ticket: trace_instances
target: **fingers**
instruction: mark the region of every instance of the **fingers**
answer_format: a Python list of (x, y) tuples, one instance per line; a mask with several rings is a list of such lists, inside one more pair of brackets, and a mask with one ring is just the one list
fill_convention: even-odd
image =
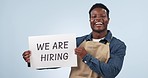
[(82, 50), (81, 48), (76, 48), (75, 50), (75, 54), (79, 54)]
[(25, 51), (22, 55), (24, 59), (27, 63), (31, 63), (30, 62), (31, 51), (27, 50), (29, 51)]
[(87, 53), (84, 47), (78, 47), (80, 48), (75, 48), (75, 54), (81, 57), (82, 59)]
[(75, 50), (75, 54), (78, 55), (81, 53), (82, 49), (80, 48), (76, 48)]

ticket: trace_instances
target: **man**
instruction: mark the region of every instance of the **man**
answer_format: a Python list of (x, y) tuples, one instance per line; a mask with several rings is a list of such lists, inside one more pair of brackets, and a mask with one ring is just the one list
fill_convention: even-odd
[[(70, 78), (115, 78), (118, 74), (120, 71), (122, 67), (126, 49), (126, 45), (120, 40), (112, 36), (112, 35), (111, 31), (107, 29), (110, 18), (109, 17), (109, 10), (105, 5), (100, 3), (97, 3), (93, 5), (89, 11), (90, 23), (90, 24), (92, 31), (90, 34), (80, 37), (79, 37), (76, 39), (77, 43), (77, 48), (75, 49), (75, 53), (78, 57), (78, 67), (72, 67), (71, 69)], [(25, 51), (23, 54), (25, 61), (29, 63), (30, 61), (29, 57), (30, 57), (31, 52), (29, 51)]]

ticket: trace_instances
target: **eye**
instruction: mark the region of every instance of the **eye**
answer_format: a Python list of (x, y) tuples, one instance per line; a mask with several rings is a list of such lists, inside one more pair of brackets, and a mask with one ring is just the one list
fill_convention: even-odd
[(103, 18), (107, 17), (108, 16), (104, 14), (102, 15), (99, 16)]
[(105, 18), (106, 16), (107, 15), (102, 15), (99, 17)]
[(96, 15), (92, 15), (91, 18), (96, 18), (97, 16)]

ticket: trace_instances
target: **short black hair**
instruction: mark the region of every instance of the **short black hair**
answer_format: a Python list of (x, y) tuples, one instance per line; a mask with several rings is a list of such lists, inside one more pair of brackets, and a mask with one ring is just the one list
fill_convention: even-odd
[(107, 11), (107, 15), (109, 19), (109, 10), (104, 4), (100, 3), (97, 3), (95, 4), (90, 8), (89, 12), (89, 16), (91, 16), (91, 11), (96, 8), (102, 8), (106, 10)]

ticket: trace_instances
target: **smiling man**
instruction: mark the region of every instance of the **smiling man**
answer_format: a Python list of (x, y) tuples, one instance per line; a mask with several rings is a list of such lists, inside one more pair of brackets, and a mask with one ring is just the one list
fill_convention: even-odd
[[(112, 36), (112, 35), (111, 31), (107, 29), (110, 18), (109, 17), (109, 10), (105, 5), (100, 3), (97, 3), (93, 5), (89, 11), (90, 24), (92, 31), (90, 34), (82, 36), (83, 37), (77, 37), (76, 41), (77, 43), (77, 48), (75, 48), (75, 53), (78, 57), (77, 56), (78, 63), (78, 67), (72, 67), (71, 70), (69, 77), (70, 78), (115, 78), (119, 73), (122, 67), (124, 59), (126, 48), (126, 46), (123, 41), (120, 40)], [(23, 56), (24, 60), (28, 63), (30, 63), (30, 58), (31, 52), (29, 51), (25, 51), (23, 54)]]
[(109, 17), (109, 10), (105, 5), (100, 3), (96, 3), (96, 4), (92, 6), (90, 10), (89, 9), (90, 24), (92, 31), (90, 34), (80, 37), (77, 38), (77, 48), (75, 49), (75, 53), (78, 57), (78, 67), (73, 67), (71, 70), (70, 78), (115, 78), (118, 74), (120, 71), (122, 67), (125, 54), (126, 49), (126, 45), (120, 40), (112, 36), (112, 35), (111, 31), (107, 29), (110, 18)]

